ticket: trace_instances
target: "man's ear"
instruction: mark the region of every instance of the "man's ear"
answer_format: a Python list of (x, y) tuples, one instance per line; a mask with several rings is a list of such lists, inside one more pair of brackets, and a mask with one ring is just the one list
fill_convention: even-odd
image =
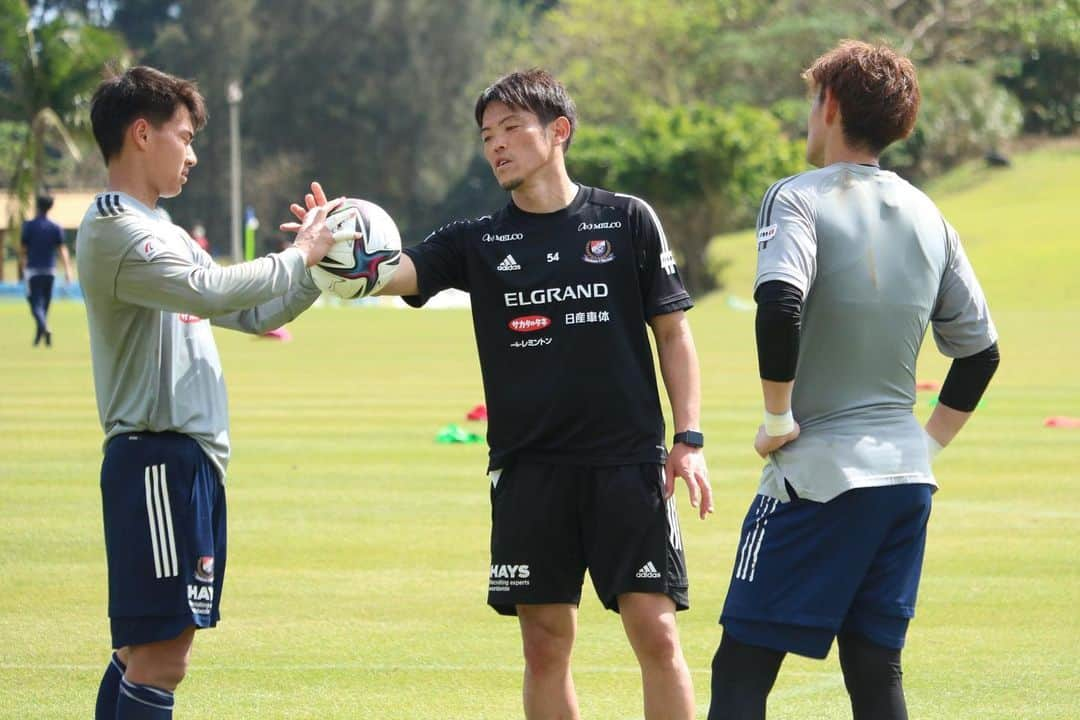
[(147, 149), (150, 127), (149, 122), (144, 118), (137, 118), (129, 127), (128, 132), (134, 146), (141, 151)]
[(840, 115), (840, 110), (839, 103), (833, 92), (830, 88), (825, 88), (823, 100), (824, 108), (824, 119), (827, 125), (831, 125), (839, 119)]
[(564, 116), (559, 116), (552, 121), (551, 126), (553, 134), (553, 139), (556, 144), (562, 146), (570, 136), (571, 130), (571, 125), (569, 119)]

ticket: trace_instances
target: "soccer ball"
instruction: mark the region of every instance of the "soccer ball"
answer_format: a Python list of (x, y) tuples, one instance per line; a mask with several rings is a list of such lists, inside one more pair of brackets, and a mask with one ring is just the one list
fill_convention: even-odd
[(401, 239), (397, 226), (387, 212), (373, 203), (362, 199), (346, 199), (325, 221), (336, 241), (327, 255), (311, 269), (312, 278), (320, 289), (346, 299), (353, 299), (368, 296), (383, 287), (398, 267), (401, 251)]

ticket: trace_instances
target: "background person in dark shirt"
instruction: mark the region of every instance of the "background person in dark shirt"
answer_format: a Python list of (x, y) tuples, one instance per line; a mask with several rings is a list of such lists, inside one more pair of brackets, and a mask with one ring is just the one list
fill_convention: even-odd
[(36, 324), (36, 330), (33, 343), (36, 347), (44, 339), (46, 346), (51, 346), (52, 336), (47, 324), (47, 315), (53, 291), (56, 253), (58, 248), (63, 262), (66, 282), (71, 283), (72, 275), (69, 255), (60, 226), (48, 218), (47, 214), (54, 204), (53, 197), (46, 195), (37, 196), (37, 214), (35, 218), (24, 223), (22, 230), (19, 260), (27, 287), (27, 299)]
[[(685, 560), (673, 494), (675, 476), (684, 477), (702, 518), (713, 508), (701, 446), (699, 366), (685, 310), (693, 304), (681, 282), (659, 218), (644, 200), (573, 183), (563, 161), (574, 130), (576, 110), (564, 87), (543, 70), (533, 70), (504, 76), (481, 94), (474, 109), (485, 157), (512, 202), (491, 216), (451, 223), (403, 253), (400, 266), (381, 294), (401, 295), (415, 307), (451, 286), (469, 292), (489, 419), (490, 473), (493, 514), (488, 604), (501, 614), (518, 616), (525, 659), (524, 704), (526, 718), (579, 718), (570, 662), (585, 569), (605, 607), (618, 612), (642, 670), (646, 718), (693, 719), (694, 692), (675, 624), (675, 612), (688, 606)], [(669, 452), (647, 327), (652, 328), (676, 430)], [(322, 190), (306, 199), (311, 205), (322, 201)], [(291, 207), (299, 219), (305, 209)]]

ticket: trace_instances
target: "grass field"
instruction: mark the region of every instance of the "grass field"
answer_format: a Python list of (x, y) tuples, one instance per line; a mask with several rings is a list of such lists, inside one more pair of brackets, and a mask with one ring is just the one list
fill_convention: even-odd
[[(469, 316), (463, 311), (314, 309), (292, 325), (295, 342), (283, 344), (217, 331), (230, 388), (235, 454), (229, 478), (230, 554), (222, 624), (198, 637), (192, 668), (179, 694), (177, 718), (520, 718), (521, 659), (516, 624), (485, 608), (489, 510), (483, 446), (436, 446), (433, 434), (482, 399)], [(1080, 291), (1076, 270), (1080, 260), (1073, 195), (1080, 184), (1080, 153), (1067, 147), (1019, 157), (1014, 169), (990, 175), (973, 172), (939, 203), (959, 230), (989, 296), (1001, 337), (1003, 365), (976, 418), (937, 464), (939, 480), (919, 607), (905, 654), (905, 680), (912, 719), (1080, 718), (1080, 529), (1080, 431), (1043, 428), (1046, 415), (1080, 415)], [(0, 718), (89, 718), (108, 647), (98, 473), (100, 445), (82, 306), (62, 302), (53, 309), (55, 348), (31, 349), (32, 325), (24, 303), (0, 303), (0, 600)], [(753, 348), (752, 313), (735, 311), (720, 293), (701, 302), (691, 315), (704, 369), (705, 432), (718, 512), (704, 523), (694, 518), (679, 488), (694, 607), (679, 620), (703, 718), (708, 701), (708, 666), (721, 632), (716, 623), (730, 572), (739, 522), (755, 488), (760, 465), (749, 446), (761, 410)], [(642, 717), (636, 666), (616, 616), (604, 612), (586, 584), (574, 667), (584, 717), (605, 720)], [(850, 718), (835, 653), (824, 663), (789, 658), (770, 701), (771, 719)], [(746, 295), (753, 262), (753, 240), (740, 235), (722, 240), (713, 251), (732, 254), (731, 288)], [(928, 343), (919, 378), (941, 380), (947, 366)], [(923, 393), (916, 411), (925, 418), (931, 396)]]

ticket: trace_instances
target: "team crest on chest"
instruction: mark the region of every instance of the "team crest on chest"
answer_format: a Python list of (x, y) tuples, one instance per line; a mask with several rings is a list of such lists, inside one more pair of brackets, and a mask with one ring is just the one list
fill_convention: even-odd
[(605, 239), (587, 241), (584, 254), (582, 259), (587, 263), (598, 264), (606, 263), (614, 260), (615, 256), (610, 242)]

